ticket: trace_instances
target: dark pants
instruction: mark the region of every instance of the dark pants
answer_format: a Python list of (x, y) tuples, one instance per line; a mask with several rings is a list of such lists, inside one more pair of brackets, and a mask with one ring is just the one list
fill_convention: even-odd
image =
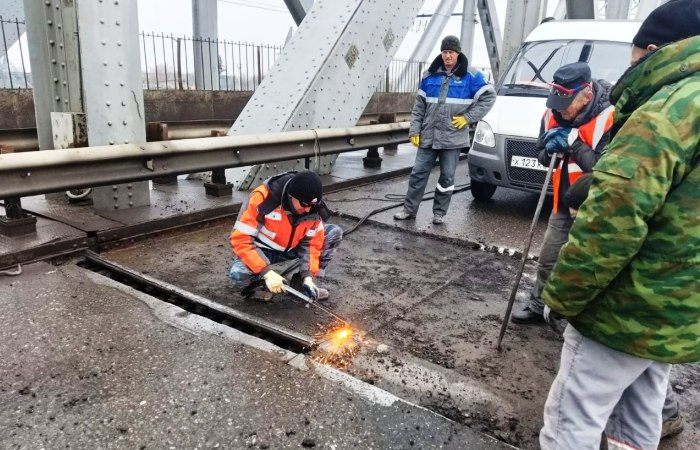
[(544, 309), (544, 304), (541, 298), (542, 291), (553, 268), (557, 260), (559, 252), (563, 245), (568, 241), (569, 233), (573, 223), (573, 219), (569, 217), (556, 217), (553, 213), (549, 219), (538, 261), (536, 281), (530, 295), (528, 306), (532, 312), (542, 314)]
[(430, 148), (419, 148), (409, 180), (409, 184), (404, 203), (404, 209), (411, 214), (416, 215), (423, 197), (431, 170), (435, 161), (439, 158), (440, 170), (440, 175), (435, 189), (433, 205), (433, 214), (443, 216), (447, 213), (454, 188), (454, 179), (461, 148), (437, 150)]

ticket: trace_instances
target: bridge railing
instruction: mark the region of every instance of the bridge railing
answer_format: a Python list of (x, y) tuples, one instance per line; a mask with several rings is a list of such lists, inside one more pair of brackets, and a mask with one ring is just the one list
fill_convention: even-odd
[(25, 22), (17, 19), (12, 20), (4, 18), (0, 15), (0, 88), (19, 89), (23, 89), (30, 88), (32, 82), (29, 64), (28, 52), (25, 45), (20, 38), (26, 29)]
[[(282, 50), (282, 46), (215, 39), (195, 38), (155, 32), (140, 32), (139, 45), (143, 84), (144, 89), (155, 90), (169, 89), (182, 90), (200, 90), (203, 84), (207, 90), (248, 91), (254, 91), (269, 71)], [(25, 22), (15, 19), (11, 20), (0, 17), (0, 89), (25, 89), (33, 87), (26, 40), (18, 39), (25, 31)], [(415, 92), (425, 64), (419, 62), (395, 59), (390, 64), (377, 88), (378, 92)], [(195, 71), (211, 78), (203, 83), (195, 83)], [(202, 54), (201, 58), (195, 59), (195, 53)]]

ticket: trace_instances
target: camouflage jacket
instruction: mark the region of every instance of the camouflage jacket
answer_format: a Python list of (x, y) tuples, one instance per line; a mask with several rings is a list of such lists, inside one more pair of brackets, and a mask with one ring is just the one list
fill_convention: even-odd
[(569, 318), (570, 323), (583, 335), (611, 348), (643, 358), (670, 363), (700, 361), (700, 35), (658, 49), (626, 72), (614, 88), (610, 99), (616, 108), (612, 139), (604, 155), (594, 168), (593, 184), (571, 230), (569, 242), (563, 247), (543, 293), (543, 300), (554, 310)]

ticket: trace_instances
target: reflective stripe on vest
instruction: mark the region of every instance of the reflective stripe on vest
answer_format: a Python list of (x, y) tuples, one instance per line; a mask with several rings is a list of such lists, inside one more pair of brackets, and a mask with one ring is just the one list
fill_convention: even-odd
[[(615, 107), (611, 105), (602, 111), (593, 119), (578, 128), (578, 137), (592, 149), (594, 150), (602, 138), (612, 125), (614, 118), (614, 113)], [(559, 193), (564, 159), (562, 158), (559, 163), (559, 167), (555, 169), (552, 176), (553, 194), (553, 213), (558, 213)], [(568, 162), (567, 166), (569, 185), (570, 187), (576, 180), (583, 175), (582, 169), (574, 162), (572, 158), (567, 158)], [(549, 109), (545, 112), (544, 119), (545, 127), (546, 131), (559, 126), (551, 110)]]

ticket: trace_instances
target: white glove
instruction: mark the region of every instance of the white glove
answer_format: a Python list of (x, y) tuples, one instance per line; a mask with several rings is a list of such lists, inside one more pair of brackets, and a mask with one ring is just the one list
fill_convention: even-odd
[(285, 279), (275, 271), (269, 270), (263, 277), (267, 287), (270, 292), (277, 294), (284, 292), (285, 288)]
[(314, 300), (318, 299), (319, 292), (318, 287), (314, 284), (312, 276), (306, 276), (303, 281), (303, 290), (306, 295)]

